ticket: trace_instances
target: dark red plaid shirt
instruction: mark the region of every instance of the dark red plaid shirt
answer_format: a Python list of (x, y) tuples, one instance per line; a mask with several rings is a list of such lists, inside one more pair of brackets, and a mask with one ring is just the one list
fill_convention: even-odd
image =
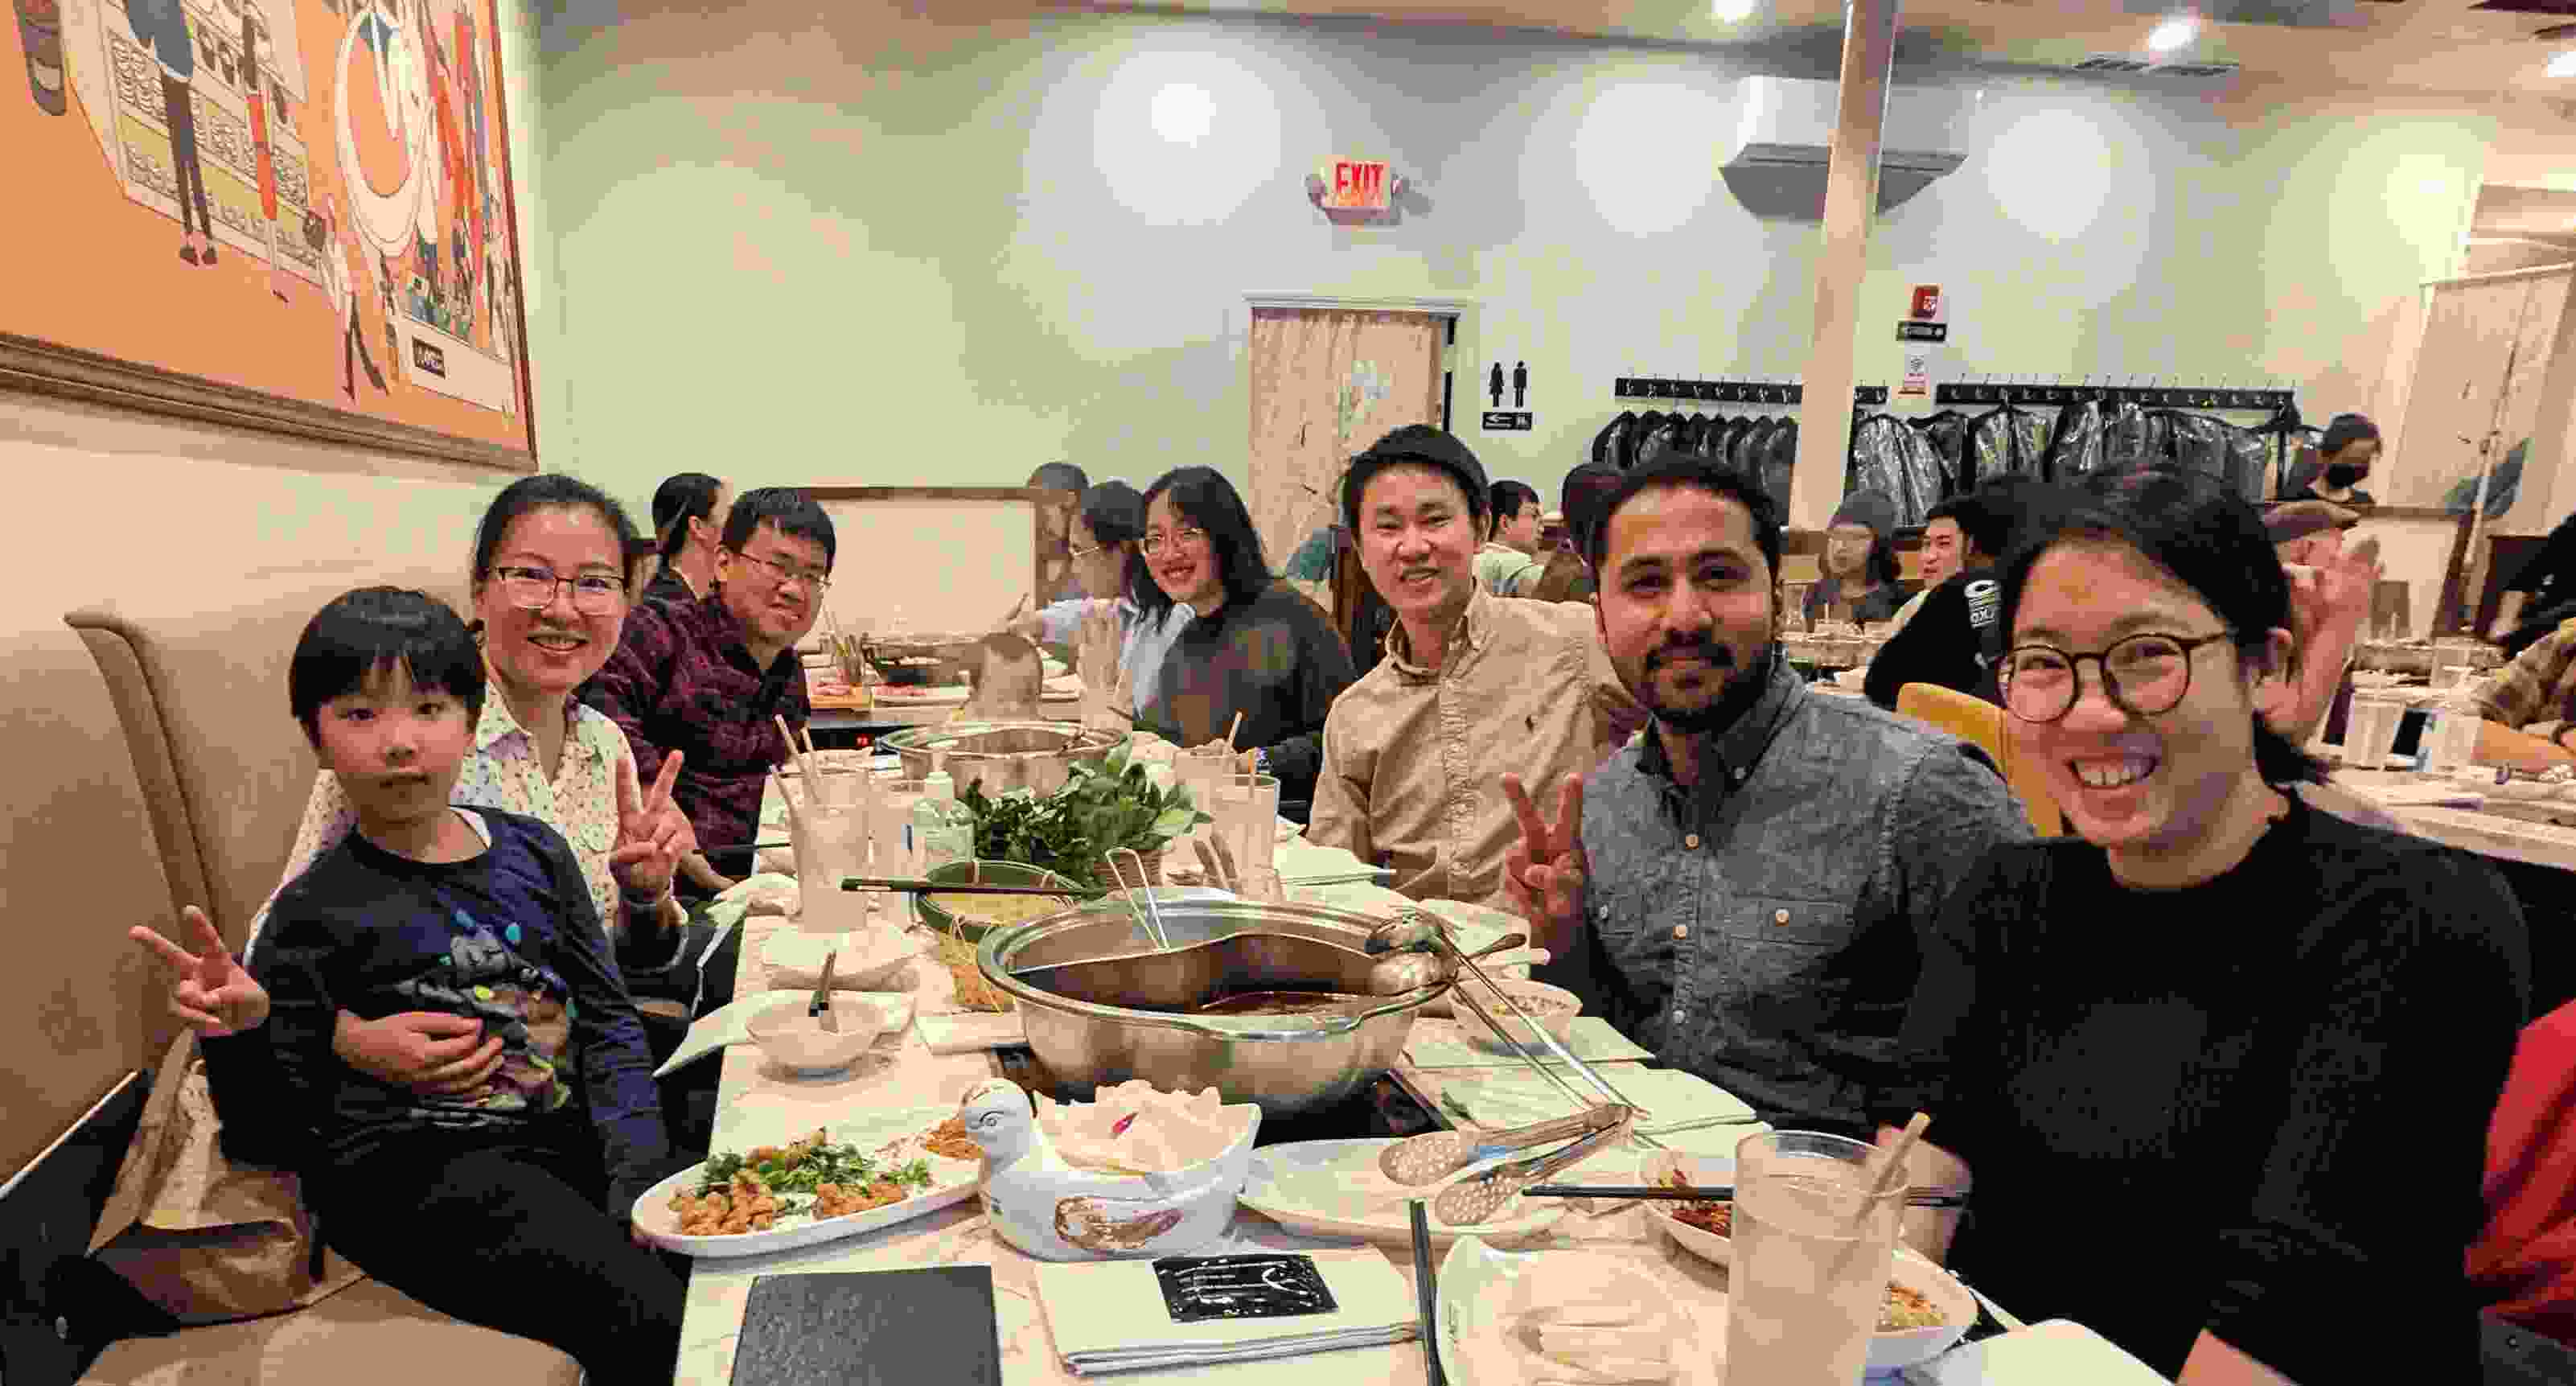
[[(625, 619), (617, 651), (581, 692), (581, 700), (616, 721), (631, 743), (641, 784), (651, 784), (667, 751), (679, 750), (685, 759), (673, 792), (703, 848), (755, 842), (766, 774), (787, 756), (773, 717), (783, 716), (791, 728), (802, 728), (811, 713), (801, 661), (792, 648), (779, 654), (766, 670), (757, 667), (743, 641), (741, 624), (715, 594), (697, 600), (638, 604)], [(715, 870), (737, 880), (751, 872), (751, 852), (709, 855)], [(684, 893), (692, 893), (684, 876), (678, 883)]]

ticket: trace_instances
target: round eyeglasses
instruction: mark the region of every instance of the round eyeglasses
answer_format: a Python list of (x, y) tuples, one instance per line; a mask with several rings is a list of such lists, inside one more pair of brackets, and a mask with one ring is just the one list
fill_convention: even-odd
[(2233, 630), (2197, 637), (2150, 633), (2128, 637), (2099, 652), (2070, 652), (2045, 644), (2020, 645), (2006, 652), (1998, 676), (2006, 710), (2021, 721), (2042, 724), (2058, 721), (2071, 710), (2081, 693), (2080, 663), (2089, 660), (2096, 664), (2105, 694), (2115, 706), (2138, 716), (2157, 716), (2177, 706), (2190, 691), (2192, 657), (2200, 647), (2234, 640)]
[(624, 578), (592, 572), (562, 579), (548, 569), (527, 567), (502, 567), (495, 570), (503, 595), (516, 609), (541, 610), (551, 605), (560, 589), (570, 586), (574, 610), (586, 615), (605, 615), (615, 612), (627, 594)]

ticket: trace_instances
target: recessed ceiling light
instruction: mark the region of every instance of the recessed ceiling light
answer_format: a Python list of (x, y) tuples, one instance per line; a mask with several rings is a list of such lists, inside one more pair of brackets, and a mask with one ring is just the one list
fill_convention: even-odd
[(1755, 6), (1754, 0), (1714, 0), (1714, 11), (1716, 18), (1725, 23), (1741, 22), (1750, 16)]
[(2558, 53), (2550, 62), (2546, 70), (2548, 76), (2555, 78), (2563, 78), (2576, 76), (2576, 48)]
[(2179, 15), (2161, 22), (2151, 33), (2147, 42), (2150, 49), (2157, 52), (2167, 52), (2186, 46), (2197, 35), (2198, 21), (2191, 15)]

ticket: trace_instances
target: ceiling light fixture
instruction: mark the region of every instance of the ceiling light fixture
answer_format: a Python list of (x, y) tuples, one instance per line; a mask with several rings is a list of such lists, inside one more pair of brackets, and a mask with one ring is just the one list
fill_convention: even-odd
[(1716, 18), (1725, 23), (1738, 23), (1748, 18), (1755, 7), (1755, 0), (1714, 0), (1713, 8)]
[(2170, 18), (2157, 25), (2147, 39), (2149, 49), (2156, 52), (2168, 52), (2187, 46), (2197, 36), (2198, 20), (2187, 14)]
[(2549, 63), (2546, 70), (2547, 75), (2553, 78), (2576, 77), (2576, 48), (2558, 53)]

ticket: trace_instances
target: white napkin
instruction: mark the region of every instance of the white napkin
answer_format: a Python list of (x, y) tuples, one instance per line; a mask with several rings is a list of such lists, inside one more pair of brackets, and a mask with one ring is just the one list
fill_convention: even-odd
[(2022, 1330), (1983, 1340), (1903, 1370), (1899, 1377), (1908, 1386), (2055, 1386), (2059, 1383), (2080, 1382), (2088, 1386), (2164, 1386), (2166, 1379), (2109, 1340), (2071, 1320), (2049, 1320)]
[(1027, 1045), (1023, 1019), (1017, 1011), (999, 1013), (973, 1012), (918, 1016), (915, 1026), (925, 1045), (934, 1054), (942, 1055)]
[(1319, 846), (1300, 837), (1276, 844), (1273, 865), (1285, 883), (1291, 885), (1312, 885), (1356, 881), (1376, 881), (1392, 873), (1383, 872), (1344, 849)]
[[(1418, 1021), (1407, 1040), (1406, 1061), (1413, 1068), (1491, 1068), (1501, 1064), (1519, 1062), (1482, 1023), (1470, 1017), (1460, 1017), (1446, 1023), (1429, 1019)], [(1655, 1055), (1621, 1034), (1602, 1017), (1580, 1016), (1573, 1022), (1566, 1047), (1587, 1063), (1653, 1060)], [(1535, 1037), (1522, 1035), (1522, 1042), (1541, 1062), (1563, 1066)], [(1615, 1073), (1606, 1075), (1614, 1083), (1622, 1082)]]
[[(769, 1006), (787, 1001), (810, 1000), (810, 990), (770, 990), (742, 997), (698, 1019), (691, 1026), (681, 1046), (652, 1075), (658, 1079), (722, 1048), (754, 1042), (747, 1027), (752, 1019)], [(885, 1031), (898, 1032), (911, 1018), (912, 996), (899, 993), (859, 993), (886, 1015)]]
[(1383, 1253), (1369, 1247), (1306, 1250), (1337, 1305), (1333, 1311), (1288, 1318), (1173, 1322), (1152, 1261), (1039, 1262), (1034, 1268), (1036, 1290), (1060, 1356), (1077, 1375), (1251, 1361), (1401, 1341), (1416, 1336), (1416, 1306), (1404, 1281)]
[[(1639, 1133), (1651, 1136), (1756, 1120), (1755, 1112), (1741, 1099), (1686, 1071), (1618, 1064), (1600, 1070), (1604, 1078), (1646, 1113), (1636, 1128)], [(1501, 1129), (1575, 1114), (1578, 1108), (1562, 1091), (1517, 1062), (1512, 1068), (1495, 1069), (1482, 1077), (1451, 1082), (1442, 1088), (1442, 1100), (1481, 1126)], [(1559, 1070), (1578, 1091), (1591, 1091), (1581, 1075)]]
[(765, 872), (746, 877), (715, 898), (716, 907), (739, 902), (748, 914), (792, 916), (800, 904), (797, 883), (792, 875)]

